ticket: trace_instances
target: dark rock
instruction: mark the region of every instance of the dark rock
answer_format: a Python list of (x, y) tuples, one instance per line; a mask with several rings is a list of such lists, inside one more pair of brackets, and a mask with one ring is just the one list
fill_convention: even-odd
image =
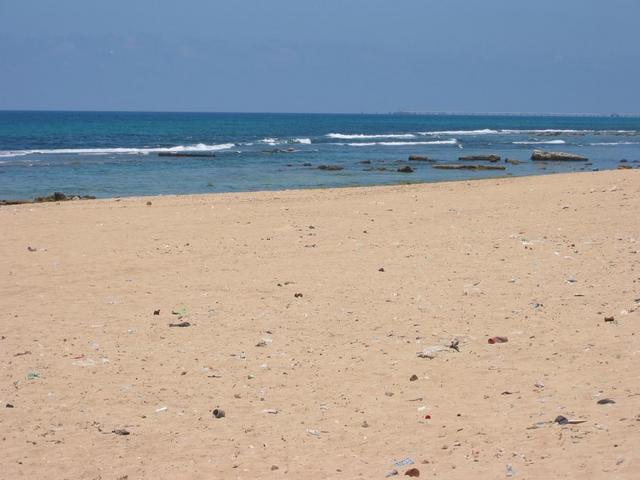
[(215, 154), (211, 152), (159, 152), (157, 156), (164, 157), (206, 157), (210, 158), (215, 157)]
[(174, 323), (169, 324), (169, 327), (173, 327), (182, 328), (190, 327), (191, 325), (190, 323), (185, 321), (186, 322)]
[(513, 159), (505, 159), (505, 163), (508, 163), (514, 165), (518, 165), (523, 162)]
[(413, 382), (417, 381), (420, 378), (415, 374), (410, 377), (410, 381)]
[(277, 149), (264, 150), (261, 152), (266, 153), (272, 154), (289, 153), (295, 153), (297, 150), (293, 148), (282, 149), (276, 148)]
[(597, 404), (600, 405), (614, 404), (616, 403), (615, 401), (611, 399), (606, 398), (598, 401)]
[(73, 199), (94, 199), (97, 197), (87, 195), (83, 196), (75, 195), (68, 196), (61, 192), (54, 192), (53, 195), (46, 196), (42, 197), (35, 197), (33, 201), (27, 201), (22, 203), (37, 203), (52, 202), (69, 201)]
[(358, 163), (362, 164), (371, 164), (371, 161), (369, 160), (363, 160)]
[(459, 157), (459, 160), (464, 161), (482, 161), (497, 162), (501, 160), (501, 157), (497, 155), (493, 154), (489, 155), (481, 155), (463, 156)]
[(155, 311), (154, 309), (153, 315), (155, 316), (159, 316), (161, 311), (160, 309), (156, 309)]
[(587, 161), (588, 158), (579, 155), (563, 152), (549, 152), (541, 150), (534, 150), (531, 157), (532, 160), (536, 160), (561, 161)]
[(402, 166), (397, 169), (397, 172), (404, 173), (413, 173), (414, 171), (412, 167), (406, 166)]
[(454, 164), (435, 164), (431, 167), (438, 169), (449, 169), (456, 170), (454, 169), (475, 170), (504, 170), (507, 168), (503, 166), (483, 165), (476, 165)]
[(587, 422), (585, 421), (571, 421), (565, 417), (561, 415), (560, 415), (555, 418), (554, 422), (560, 425), (579, 424)]
[(125, 429), (115, 429), (117, 430), (113, 430), (112, 433), (122, 436), (126, 436), (130, 435), (130, 432)]
[(428, 158), (430, 157), (418, 155), (410, 155), (408, 159), (410, 160), (408, 161), (430, 161), (432, 160)]
[(320, 170), (331, 171), (337, 171), (342, 170), (345, 168), (344, 167), (337, 165), (322, 165), (318, 166), (319, 171)]
[(33, 200), (19, 199), (15, 199), (17, 200), (0, 200), (0, 206), (4, 205), (4, 206), (25, 204), (32, 203), (33, 203)]
[(620, 170), (624, 170), (633, 168), (629, 165), (621, 164), (622, 165), (618, 165), (617, 169)]
[(213, 417), (217, 419), (224, 418), (226, 415), (224, 411), (220, 409), (217, 408), (212, 411), (212, 413)]

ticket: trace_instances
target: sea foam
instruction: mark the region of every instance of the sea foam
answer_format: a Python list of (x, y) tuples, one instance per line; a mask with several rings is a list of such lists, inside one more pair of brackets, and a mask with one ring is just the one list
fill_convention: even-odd
[(36, 154), (86, 154), (90, 155), (111, 154), (140, 154), (145, 155), (151, 153), (171, 152), (175, 153), (186, 152), (211, 152), (230, 149), (236, 145), (232, 143), (220, 144), (214, 144), (210, 145), (201, 143), (193, 145), (182, 145), (171, 147), (159, 147), (137, 148), (122, 147), (112, 148), (78, 148), (56, 149), (37, 149), (13, 151), (0, 151), (0, 157), (12, 157)]
[(458, 136), (469, 135), (473, 136), (476, 135), (482, 135), (499, 134), (500, 131), (488, 129), (482, 129), (478, 130), (459, 130), (437, 131), (431, 131), (419, 132), (420, 135), (430, 135), (434, 136), (449, 135), (454, 135)]
[(513, 144), (518, 145), (544, 145), (546, 144), (551, 145), (562, 144), (566, 144), (566, 141), (559, 139), (558, 140), (542, 141), (518, 141), (512, 142)]
[(368, 142), (348, 143), (345, 145), (356, 147), (379, 146), (400, 146), (423, 145), (455, 145), (458, 143), (456, 139), (448, 139), (450, 140), (432, 141), (428, 141), (420, 142), (422, 141), (410, 142)]
[(334, 133), (330, 133), (326, 135), (326, 137), (334, 139), (352, 140), (361, 139), (381, 139), (388, 138), (405, 139), (416, 138), (416, 134), (350, 134)]

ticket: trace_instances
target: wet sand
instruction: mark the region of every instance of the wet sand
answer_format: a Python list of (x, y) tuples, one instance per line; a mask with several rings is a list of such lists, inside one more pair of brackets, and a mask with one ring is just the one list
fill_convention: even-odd
[[(382, 478), (394, 470), (419, 469), (422, 478), (506, 478), (511, 468), (515, 478), (638, 478), (640, 429), (640, 172), (629, 170), (423, 185), (85, 201), (0, 207), (0, 362), (0, 478), (136, 479), (141, 478)], [(581, 423), (562, 425), (553, 422), (559, 415)], [(507, 336), (507, 343), (489, 345), (492, 336)], [(417, 353), (434, 346), (432, 358), (418, 358)], [(396, 468), (393, 462), (407, 458), (415, 464)], [(224, 410), (224, 418), (213, 418), (213, 409)]]

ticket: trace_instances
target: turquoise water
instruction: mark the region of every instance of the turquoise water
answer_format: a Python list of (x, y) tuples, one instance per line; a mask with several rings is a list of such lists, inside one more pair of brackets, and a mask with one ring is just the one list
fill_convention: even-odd
[[(635, 168), (640, 166), (640, 117), (450, 115), (364, 115), (65, 112), (0, 112), (0, 199), (29, 198), (58, 191), (102, 197), (166, 194), (226, 192), (420, 182), (617, 168), (621, 160)], [(433, 169), (429, 163), (406, 161), (410, 154), (426, 155), (440, 163), (459, 163), (458, 156), (489, 153), (523, 161), (518, 165), (505, 164), (506, 171), (458, 171)], [(589, 162), (533, 162), (529, 159), (534, 148), (578, 153), (589, 158)], [(158, 152), (213, 152), (216, 157), (161, 157)], [(412, 165), (414, 173), (398, 173), (397, 168), (403, 165)], [(335, 165), (343, 168), (338, 171), (319, 170), (319, 165)]]

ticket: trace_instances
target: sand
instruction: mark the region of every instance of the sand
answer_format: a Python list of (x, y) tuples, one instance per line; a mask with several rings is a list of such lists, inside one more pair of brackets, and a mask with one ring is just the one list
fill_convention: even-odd
[[(603, 172), (405, 186), (86, 201), (1, 207), (0, 360), (0, 477), (4, 479), (273, 478), (382, 478), (395, 469), (403, 479), (407, 468), (419, 468), (422, 478), (506, 478), (509, 466), (517, 479), (640, 478), (640, 171)], [(442, 347), (432, 358), (418, 358), (417, 353), (432, 345)], [(585, 423), (562, 425), (552, 423), (558, 415)], [(489, 345), (489, 337), (508, 336), (508, 343)], [(415, 465), (394, 467), (394, 461), (411, 458)], [(224, 419), (211, 416), (215, 408), (225, 410)], [(447, 347), (456, 338), (459, 352)], [(616, 404), (598, 405), (606, 397)], [(168, 326), (187, 321), (190, 327)]]

